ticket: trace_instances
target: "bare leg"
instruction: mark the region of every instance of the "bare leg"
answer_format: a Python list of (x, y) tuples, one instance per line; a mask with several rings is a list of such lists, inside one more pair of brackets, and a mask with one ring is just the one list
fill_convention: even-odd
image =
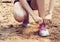
[(39, 16), (42, 17), (43, 21), (44, 22), (40, 24), (39, 27), (39, 34), (42, 36), (48, 36), (49, 34), (48, 30), (46, 28), (45, 21), (44, 23), (45, 13), (45, 0), (37, 0), (37, 4), (38, 8)]
[(47, 19), (51, 19), (53, 14), (52, 13), (54, 8), (55, 0), (50, 0), (49, 7), (48, 15), (44, 18)]
[(28, 24), (29, 22), (29, 13), (24, 9), (26, 13), (26, 16), (24, 18), (23, 24), (24, 23)]
[(22, 8), (21, 4), (18, 2), (17, 1), (14, 5), (14, 18), (19, 22), (24, 22), (22, 23), (26, 22), (30, 22), (29, 21), (28, 15), (24, 8)]
[[(38, 12), (39, 12), (39, 15), (43, 20), (45, 16), (45, 0), (37, 0)], [(40, 28), (40, 29), (45, 29), (45, 28)], [(42, 23), (44, 25), (44, 23)], [(41, 24), (40, 24), (41, 25)], [(40, 27), (41, 27), (41, 26)]]
[(45, 17), (45, 0), (37, 0), (37, 4), (38, 8), (39, 16), (43, 18)]

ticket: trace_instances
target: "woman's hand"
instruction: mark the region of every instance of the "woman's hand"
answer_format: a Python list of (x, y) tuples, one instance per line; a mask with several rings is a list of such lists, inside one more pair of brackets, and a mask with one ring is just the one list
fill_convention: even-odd
[(44, 23), (49, 24), (50, 24), (53, 22), (51, 21), (52, 17), (52, 13), (49, 13), (49, 14), (45, 16), (44, 21)]
[(52, 18), (52, 13), (48, 14), (46, 17), (45, 15), (45, 19), (47, 19), (51, 20)]
[(43, 19), (41, 17), (37, 16), (35, 18), (34, 16), (34, 21), (38, 24), (42, 23), (43, 21)]

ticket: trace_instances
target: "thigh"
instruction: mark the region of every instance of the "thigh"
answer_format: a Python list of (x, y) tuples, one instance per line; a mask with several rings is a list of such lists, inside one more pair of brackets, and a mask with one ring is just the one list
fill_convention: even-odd
[(14, 5), (14, 13), (18, 15), (19, 16), (24, 16), (22, 15), (27, 13), (26, 12), (22, 6), (21, 6), (20, 2), (16, 2)]

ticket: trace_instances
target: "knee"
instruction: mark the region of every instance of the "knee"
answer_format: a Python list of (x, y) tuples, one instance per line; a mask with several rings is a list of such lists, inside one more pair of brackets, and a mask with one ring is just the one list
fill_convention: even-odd
[(19, 22), (22, 22), (24, 20), (24, 16), (20, 16), (16, 14), (14, 14), (14, 19)]
[(14, 12), (14, 16), (15, 20), (19, 21), (17, 22), (21, 22), (26, 18), (27, 14), (26, 11), (22, 9), (23, 10), (17, 10)]
[(16, 21), (21, 22), (23, 21), (26, 15), (26, 12), (25, 11), (19, 3), (18, 1), (16, 4), (15, 2), (14, 9), (14, 17)]

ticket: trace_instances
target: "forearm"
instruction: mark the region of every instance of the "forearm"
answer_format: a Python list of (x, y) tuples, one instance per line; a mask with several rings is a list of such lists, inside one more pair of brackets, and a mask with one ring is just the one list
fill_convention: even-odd
[(49, 13), (53, 13), (52, 12), (54, 8), (54, 5), (56, 0), (50, 0), (49, 7)]

